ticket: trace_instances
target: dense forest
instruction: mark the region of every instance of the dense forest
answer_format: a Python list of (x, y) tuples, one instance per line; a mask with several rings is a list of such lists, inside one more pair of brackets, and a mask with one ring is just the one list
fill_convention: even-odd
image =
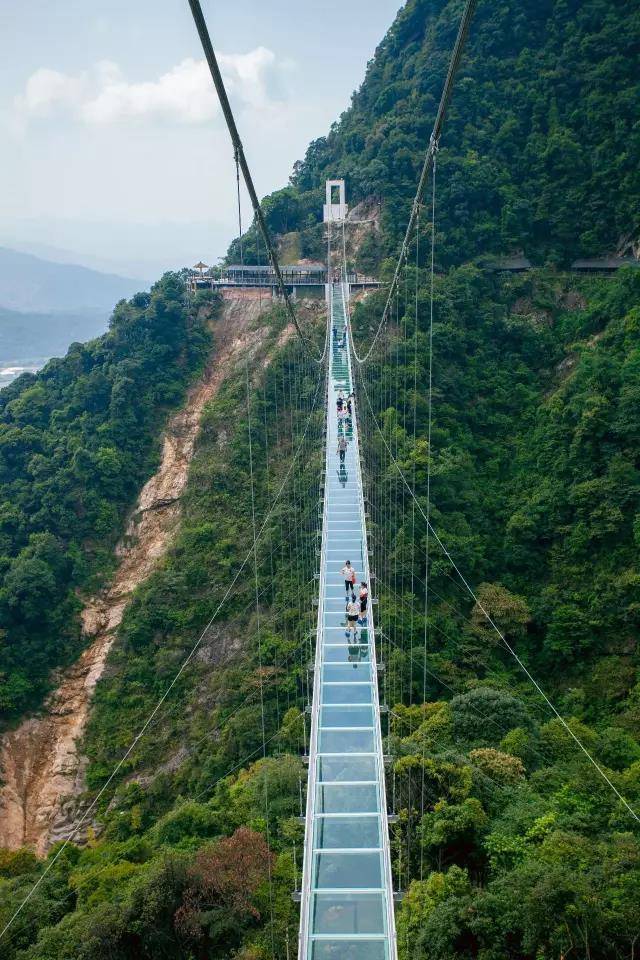
[[(640, 42), (638, 9), (624, 0), (505, 0), (499, 4), (479, 3), (439, 149), (439, 263), (462, 263), (480, 255), (522, 251), (537, 263), (569, 264), (575, 257), (603, 255), (637, 239), (640, 193), (638, 105), (640, 82), (636, 65)], [(303, 161), (296, 163), (290, 185), (266, 198), (264, 206), (269, 224), (276, 233), (300, 229), (305, 255), (324, 256), (318, 220), (326, 177), (344, 176), (350, 205), (374, 196), (383, 199), (383, 250), (392, 253), (404, 228), (436, 111), (458, 23), (460, 5), (450, 0), (411, 0), (402, 9), (369, 65), (365, 81), (328, 135), (312, 142)], [(254, 233), (244, 243), (256, 242)]]
[[(640, 16), (633, 4), (600, 0), (506, 3), (479, 6), (438, 158), (432, 457), (432, 522), (511, 645), (541, 681), (574, 732), (636, 812), (640, 807), (640, 683), (637, 641), (640, 612), (640, 271), (629, 268), (612, 277), (579, 279), (561, 270), (576, 257), (608, 253), (637, 240)], [(323, 382), (294, 341), (283, 342), (284, 318), (275, 310), (268, 339), (209, 405), (189, 479), (180, 534), (164, 564), (139, 591), (125, 616), (106, 678), (99, 684), (86, 743), (88, 799), (95, 795), (212, 615), (226, 583), (242, 570), (224, 614), (209, 627), (173, 698), (127, 760), (114, 795), (105, 793), (84, 846), (66, 846), (13, 926), (5, 954), (13, 960), (73, 958), (286, 958), (295, 955), (298, 911), (290, 893), (299, 883), (307, 703), (321, 426), (316, 396)], [(388, 705), (389, 792), (397, 818), (392, 837), (395, 881), (406, 895), (396, 911), (401, 960), (558, 960), (633, 960), (640, 935), (640, 832), (635, 821), (532, 687), (432, 544), (430, 608), (424, 615), (425, 529), (398, 491), (383, 436), (425, 503), (429, 292), (427, 225), (423, 225), (422, 260), (406, 269), (396, 314), (358, 394), (386, 670), (381, 688)], [(454, 0), (409, 0), (378, 49), (351, 107), (295, 168), (290, 184), (263, 201), (274, 233), (297, 231), (303, 254), (321, 256), (319, 213), (324, 177), (346, 175), (350, 201), (382, 200), (381, 226), (354, 255), (388, 277), (430, 130), (461, 6)], [(0, 921), (8, 918), (44, 867), (26, 850), (0, 857)], [(520, 251), (540, 266), (528, 275), (507, 277), (483, 269), (483, 257)], [(377, 325), (384, 297), (372, 294), (354, 310), (355, 340), (366, 343)], [(108, 537), (102, 554), (84, 530), (78, 539), (85, 578), (107, 569)], [(1, 394), (6, 410), (41, 381), (35, 377)], [(143, 434), (153, 457), (154, 421), (164, 405), (151, 409)], [(207, 344), (196, 325), (191, 357), (201, 358)], [(133, 324), (149, 316), (146, 304), (126, 308)], [(267, 530), (252, 558), (255, 517)], [(245, 257), (257, 242), (252, 228), (245, 238)], [(35, 479), (20, 488), (29, 498)]]
[(108, 333), (86, 344), (73, 344), (64, 358), (50, 361), (39, 374), (24, 374), (0, 393), (0, 573), (3, 581), (0, 590), (0, 713), (6, 720), (38, 704), (47, 688), (51, 669), (71, 661), (80, 651), (79, 591), (88, 591), (103, 583), (114, 563), (113, 548), (123, 528), (124, 516), (160, 456), (160, 431), (168, 410), (180, 403), (187, 385), (202, 367), (210, 347), (210, 334), (202, 317), (188, 308), (183, 280), (169, 273), (148, 292), (116, 305)]

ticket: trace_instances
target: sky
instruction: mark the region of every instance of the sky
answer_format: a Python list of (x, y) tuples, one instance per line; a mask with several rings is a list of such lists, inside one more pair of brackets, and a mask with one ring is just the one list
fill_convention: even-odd
[[(223, 254), (236, 229), (233, 154), (186, 0), (31, 0), (27, 3), (0, 0), (0, 54), (4, 68), (0, 96), (0, 244), (149, 279), (162, 269), (202, 259), (210, 264)], [(362, 82), (366, 65), (397, 12), (401, 0), (309, 0), (305, 4), (291, 0), (201, 0), (259, 195), (285, 185), (294, 162), (302, 157), (310, 140), (322, 135), (349, 104), (351, 92)]]

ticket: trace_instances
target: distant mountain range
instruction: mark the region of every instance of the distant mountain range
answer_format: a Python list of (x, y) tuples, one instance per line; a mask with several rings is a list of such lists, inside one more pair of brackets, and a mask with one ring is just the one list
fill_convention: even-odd
[(42, 358), (64, 353), (72, 342), (89, 340), (107, 330), (109, 312), (76, 314), (68, 311), (56, 313), (24, 312), (9, 310), (0, 306), (0, 364), (21, 359)]
[(112, 274), (104, 273), (81, 266), (54, 262), (0, 246), (0, 306), (10, 310), (43, 313), (69, 312), (104, 316), (111, 311), (117, 301), (147, 287), (145, 282)]
[(149, 286), (144, 282), (72, 264), (55, 262), (0, 246), (0, 388), (25, 370), (36, 370), (52, 356), (64, 354), (72, 342), (89, 340), (107, 330), (109, 317), (117, 301)]

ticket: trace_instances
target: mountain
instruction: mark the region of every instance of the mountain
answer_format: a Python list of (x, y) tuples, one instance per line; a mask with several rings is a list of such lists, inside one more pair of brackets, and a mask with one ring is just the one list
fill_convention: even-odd
[(108, 312), (89, 312), (85, 314), (78, 314), (67, 311), (52, 313), (21, 312), (0, 307), (0, 362), (31, 357), (46, 357), (65, 353), (71, 342), (88, 340), (105, 332), (108, 321)]
[[(49, 243), (20, 241), (14, 240), (6, 244), (14, 251), (28, 254), (53, 263), (66, 264), (85, 267), (103, 273), (115, 274), (136, 279), (136, 274), (131, 274), (131, 266), (122, 262), (109, 260), (92, 254), (55, 246)], [(146, 273), (138, 276), (138, 282), (145, 278)], [(156, 267), (153, 273), (154, 277), (161, 271)]]
[(51, 313), (63, 311), (78, 313), (108, 314), (118, 300), (132, 295), (144, 285), (132, 279), (110, 274), (104, 274), (81, 266), (56, 263), (3, 247), (0, 251), (0, 305), (11, 310), (46, 313)]
[[(427, 210), (389, 324), (356, 387), (368, 506), (384, 696), (394, 879), (404, 896), (396, 911), (400, 960), (617, 960), (637, 954), (640, 907), (640, 568), (640, 270), (625, 269), (610, 277), (579, 277), (563, 269), (573, 258), (637, 245), (640, 15), (636, 5), (618, 0), (508, 0), (479, 6), (438, 155), (433, 339)], [(6, 391), (2, 403), (1, 591), (3, 705), (12, 719), (42, 703), (52, 665), (66, 665), (88, 640), (78, 630), (82, 594), (120, 562), (109, 550), (124, 529), (125, 550), (138, 521), (124, 522), (149, 471), (169, 400), (176, 404), (206, 362), (221, 361), (228, 378), (205, 405), (170, 548), (127, 605), (89, 715), (74, 797), (59, 799), (65, 826), (96, 797), (86, 842), (42, 863), (24, 849), (0, 854), (0, 921), (10, 919), (37, 878), (44, 878), (12, 928), (9, 960), (127, 960), (140, 956), (264, 959), (293, 955), (297, 934), (303, 798), (314, 597), (321, 421), (312, 403), (318, 375), (276, 307), (239, 330), (237, 314), (227, 318), (243, 363), (230, 364), (216, 319), (208, 359), (200, 310), (220, 310), (210, 302), (186, 306), (177, 280), (159, 287), (154, 306), (139, 298), (119, 310), (114, 334)], [(350, 202), (382, 207), (379, 228), (350, 247), (349, 256), (390, 278), (460, 15), (459, 0), (409, 0), (381, 43), (351, 106), (295, 167), (290, 184), (263, 201), (271, 228), (307, 256), (323, 256), (321, 209), (325, 176), (347, 176)], [(367, 347), (384, 305), (384, 292), (370, 295), (354, 308), (354, 338)], [(399, 480), (397, 462), (424, 511), (429, 483), (431, 523), (476, 592), (473, 601)], [(521, 277), (483, 270), (483, 257), (521, 251), (538, 266)], [(319, 941), (318, 959), (371, 960), (376, 946)], [(141, 739), (134, 738), (170, 684), (173, 688)], [(365, 896), (353, 910), (361, 931), (371, 919)], [(325, 917), (341, 932), (347, 916), (330, 904)], [(565, 726), (522, 670), (523, 664), (549, 695)], [(153, 375), (171, 364), (158, 405)], [(257, 254), (254, 228), (244, 238), (245, 257)], [(431, 412), (426, 388), (432, 361), (434, 391)], [(292, 459), (308, 424), (310, 444)], [(145, 499), (138, 512), (155, 521)]]
[[(187, 385), (199, 370), (210, 338), (202, 318), (190, 316), (182, 280), (168, 273), (151, 291), (117, 303), (107, 333), (85, 344), (74, 343), (64, 357), (50, 361), (39, 374), (18, 378), (0, 393), (0, 485), (13, 519), (4, 527), (0, 543), (3, 586), (0, 592), (0, 621), (13, 639), (0, 655), (0, 700), (5, 717), (38, 700), (49, 681), (49, 672), (80, 648), (81, 627), (74, 597), (80, 586), (110, 567), (110, 555), (132, 497), (147, 479), (160, 447), (159, 436), (168, 411), (183, 397)], [(53, 343), (42, 333), (42, 344)]]
[[(634, 64), (640, 38), (637, 7), (622, 0), (602, 4), (563, 0), (506, 0), (498, 5), (478, 3), (463, 63), (460, 68), (438, 156), (438, 255), (441, 263), (461, 263), (483, 254), (522, 251), (535, 262), (566, 264), (576, 258), (630, 250), (639, 238), (637, 215), (640, 198), (638, 103), (640, 99), (640, 78)], [(290, 186), (270, 196), (265, 207), (272, 230), (299, 229), (316, 255), (321, 248), (319, 230), (311, 225), (321, 204), (324, 180), (345, 176), (350, 204), (372, 197), (384, 198), (382, 218), (388, 253), (393, 251), (405, 224), (440, 95), (461, 6), (447, 0), (411, 0), (403, 8), (369, 64), (363, 86), (353, 95), (352, 103), (327, 134), (311, 143), (304, 159), (295, 166)]]
[(13, 219), (0, 216), (0, 246), (30, 254), (45, 260), (84, 266), (90, 269), (145, 281), (147, 286), (166, 271), (178, 270), (202, 260), (213, 265), (222, 256), (234, 231), (233, 224), (218, 221), (202, 210), (203, 219), (182, 221), (160, 220), (149, 222), (127, 222), (104, 220), (67, 220), (44, 216), (28, 219)]

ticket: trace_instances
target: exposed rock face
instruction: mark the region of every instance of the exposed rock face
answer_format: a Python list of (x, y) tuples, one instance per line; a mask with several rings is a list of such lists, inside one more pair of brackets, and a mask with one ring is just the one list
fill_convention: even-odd
[(51, 844), (68, 833), (77, 815), (76, 797), (84, 790), (84, 762), (78, 748), (87, 722), (93, 691), (105, 668), (106, 661), (133, 590), (149, 576), (170, 543), (180, 516), (180, 497), (184, 491), (204, 406), (213, 398), (226, 374), (265, 331), (254, 331), (255, 321), (270, 301), (226, 301), (215, 324), (215, 356), (202, 378), (190, 391), (183, 409), (172, 417), (167, 426), (159, 469), (144, 487), (116, 551), (120, 563), (107, 590), (87, 600), (82, 613), (83, 632), (90, 642), (77, 662), (59, 676), (57, 688), (50, 695), (40, 716), (28, 718), (17, 728), (4, 736), (0, 745), (0, 846), (14, 849), (27, 844), (43, 855)]

